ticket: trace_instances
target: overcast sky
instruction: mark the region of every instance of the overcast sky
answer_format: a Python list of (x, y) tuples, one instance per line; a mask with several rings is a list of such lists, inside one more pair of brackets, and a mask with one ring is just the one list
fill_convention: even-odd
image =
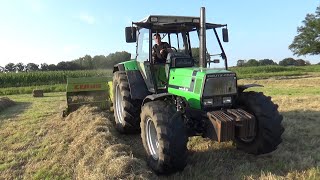
[[(230, 65), (235, 65), (238, 59), (258, 59), (270, 58), (277, 62), (287, 57), (296, 58), (288, 48), (297, 32), (297, 27), (301, 25), (307, 13), (314, 13), (320, 2), (315, 0), (270, 0), (266, 1), (258, 0), (206, 0), (173, 0), (152, 1), (148, 0), (142, 1), (114, 0), (116, 1), (95, 0), (0, 0), (0, 67), (10, 62), (16, 63), (21, 62), (25, 63), (32, 62), (39, 64), (41, 63), (56, 64), (61, 61), (66, 61), (76, 59), (87, 54), (92, 56), (99, 55), (106, 55), (118, 51), (127, 51), (135, 55), (135, 44), (125, 44), (124, 28), (131, 25), (131, 21), (138, 21), (151, 14), (191, 16), (199, 16), (201, 5), (206, 7), (207, 22), (228, 24), (229, 32), (229, 43), (224, 44)], [(301, 56), (300, 58), (316, 63), (320, 62), (319, 56)]]

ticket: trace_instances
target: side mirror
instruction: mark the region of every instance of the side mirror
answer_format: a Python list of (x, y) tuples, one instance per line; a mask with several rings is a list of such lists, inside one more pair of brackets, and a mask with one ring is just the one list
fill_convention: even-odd
[(225, 42), (229, 42), (228, 33), (228, 29), (227, 28), (223, 28), (222, 30), (223, 40)]
[(136, 27), (126, 27), (125, 30), (126, 42), (129, 43), (136, 42)]

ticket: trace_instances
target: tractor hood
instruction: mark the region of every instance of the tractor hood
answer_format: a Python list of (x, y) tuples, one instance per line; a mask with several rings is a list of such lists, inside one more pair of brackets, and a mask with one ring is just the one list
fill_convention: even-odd
[(188, 102), (189, 102), (190, 106), (197, 109), (201, 109), (201, 100), (203, 96), (207, 96), (212, 97), (212, 96), (232, 94), (236, 93), (236, 77), (235, 73), (227, 70), (223, 70), (206, 68), (175, 68), (170, 70), (169, 79), (168, 92), (177, 95), (185, 97)]

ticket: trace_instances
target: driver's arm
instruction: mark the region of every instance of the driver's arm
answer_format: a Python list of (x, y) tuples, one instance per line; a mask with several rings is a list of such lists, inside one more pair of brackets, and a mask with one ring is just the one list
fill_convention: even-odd
[(168, 53), (173, 52), (171, 48), (170, 44), (169, 44), (166, 42), (164, 42), (164, 45), (162, 50), (167, 50)]

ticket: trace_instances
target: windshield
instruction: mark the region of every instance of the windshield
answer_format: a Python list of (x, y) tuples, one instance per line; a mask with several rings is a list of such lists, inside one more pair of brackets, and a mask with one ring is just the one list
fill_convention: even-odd
[[(206, 55), (207, 65), (208, 68), (222, 69), (226, 69), (225, 66), (225, 61), (221, 56), (222, 51), (220, 47), (217, 39), (213, 30), (214, 29), (208, 29), (206, 32), (206, 43), (207, 51)], [(199, 36), (197, 31), (193, 31), (189, 33), (191, 43), (192, 55), (195, 60), (195, 65), (199, 66), (199, 44)]]
[[(186, 54), (189, 54), (188, 45), (186, 34), (187, 33), (159, 33), (161, 38), (161, 42), (166, 42), (171, 46), (172, 50), (173, 51), (182, 52)], [(153, 47), (155, 45), (155, 41), (153, 41), (152, 44)]]

